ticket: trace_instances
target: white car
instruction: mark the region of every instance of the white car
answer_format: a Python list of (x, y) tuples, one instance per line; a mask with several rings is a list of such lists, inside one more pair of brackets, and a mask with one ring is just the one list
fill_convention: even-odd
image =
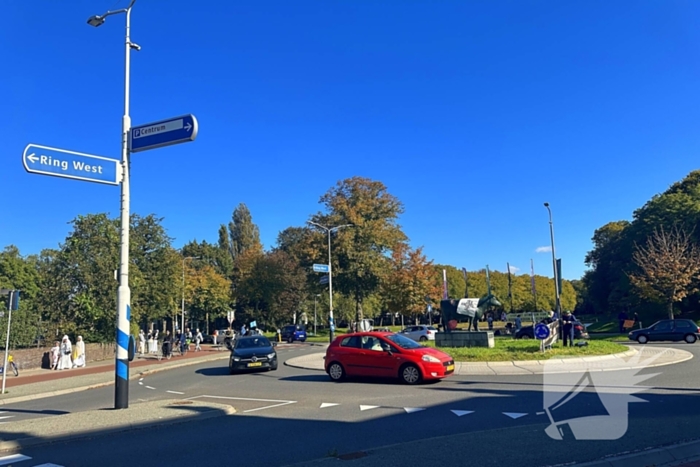
[(437, 333), (437, 329), (434, 326), (420, 325), (406, 327), (399, 333), (415, 341), (422, 341), (435, 340), (435, 334)]

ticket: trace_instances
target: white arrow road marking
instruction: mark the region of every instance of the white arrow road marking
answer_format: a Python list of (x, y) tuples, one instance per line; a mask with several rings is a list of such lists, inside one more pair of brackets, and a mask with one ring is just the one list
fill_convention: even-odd
[(412, 413), (425, 410), (424, 408), (416, 408), (404, 407), (405, 412), (408, 413)]
[(452, 410), (450, 411), (459, 417), (473, 413), (474, 413), (474, 411), (462, 410)]
[(31, 460), (31, 457), (26, 456), (19, 454), (14, 454), (8, 456), (0, 457), (0, 466), (10, 464), (14, 462), (20, 462), (26, 460)]
[(362, 411), (374, 409), (379, 408), (380, 406), (362, 405), (360, 405), (360, 410)]
[(190, 131), (192, 127), (192, 125), (188, 122), (185, 126), (186, 131)]
[(503, 414), (513, 419), (516, 419), (527, 415), (527, 413), (515, 413), (503, 412)]
[(325, 408), (340, 405), (336, 403), (322, 403), (320, 406), (320, 408)]
[(186, 393), (182, 392), (180, 392), (168, 390), (165, 392), (173, 394), (183, 395)]
[(33, 163), (35, 163), (39, 158), (34, 154), (36, 153), (33, 153), (26, 157)]
[(59, 465), (51, 463), (44, 463), (46, 464), (41, 464), (34, 467), (64, 467)]

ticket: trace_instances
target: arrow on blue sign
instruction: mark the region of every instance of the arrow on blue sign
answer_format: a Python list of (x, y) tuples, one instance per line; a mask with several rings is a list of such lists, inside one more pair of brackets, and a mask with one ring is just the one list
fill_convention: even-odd
[(314, 264), (313, 267), (313, 271), (316, 272), (328, 273), (329, 271), (329, 266), (324, 264)]
[(538, 339), (544, 339), (548, 338), (550, 334), (550, 330), (548, 326), (544, 324), (540, 323), (535, 326), (534, 331), (535, 337)]
[(198, 129), (198, 124), (196, 119), (192, 114), (161, 121), (130, 128), (130, 152), (137, 152), (196, 140)]
[(66, 150), (30, 144), (24, 150), (22, 159), (26, 172), (100, 183), (114, 185), (118, 185), (121, 177), (121, 166), (118, 160)]

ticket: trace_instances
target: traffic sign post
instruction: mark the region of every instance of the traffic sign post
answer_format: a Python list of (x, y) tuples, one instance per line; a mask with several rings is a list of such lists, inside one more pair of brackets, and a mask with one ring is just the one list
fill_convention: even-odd
[(19, 298), (20, 290), (10, 290), (8, 300), (8, 317), (6, 341), (4, 356), (3, 372), (2, 377), (2, 387), (1, 394), (5, 394), (6, 379), (6, 375), (9, 370), (8, 365), (9, 348), (10, 336), (11, 316), (13, 310), (18, 310), (19, 306)]
[(328, 273), (329, 271), (329, 266), (325, 264), (314, 264), (313, 267), (313, 271), (315, 272)]
[(138, 126), (131, 128), (129, 139), (131, 153), (153, 149), (195, 140), (198, 132), (198, 123), (194, 115), (189, 114), (182, 116)]
[(112, 185), (118, 185), (121, 180), (121, 166), (118, 160), (72, 151), (33, 144), (29, 144), (24, 150), (22, 160), (26, 172)]
[(234, 321), (235, 315), (235, 311), (231, 311), (231, 310), (227, 312), (227, 319), (229, 323), (229, 329), (231, 329), (232, 322)]

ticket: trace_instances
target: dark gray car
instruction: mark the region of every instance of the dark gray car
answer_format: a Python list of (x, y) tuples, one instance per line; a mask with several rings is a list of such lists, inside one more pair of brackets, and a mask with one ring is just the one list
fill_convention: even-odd
[(231, 374), (242, 371), (257, 370), (263, 370), (270, 371), (277, 370), (278, 364), (277, 354), (274, 348), (276, 344), (272, 343), (265, 337), (261, 335), (255, 335), (253, 336), (244, 336), (237, 338), (234, 342), (229, 361), (229, 370)]
[(658, 321), (648, 328), (640, 329), (631, 331), (628, 336), (630, 340), (633, 340), (643, 344), (654, 341), (684, 341), (691, 344), (696, 342), (700, 336), (700, 328), (694, 321), (685, 319), (668, 319)]

